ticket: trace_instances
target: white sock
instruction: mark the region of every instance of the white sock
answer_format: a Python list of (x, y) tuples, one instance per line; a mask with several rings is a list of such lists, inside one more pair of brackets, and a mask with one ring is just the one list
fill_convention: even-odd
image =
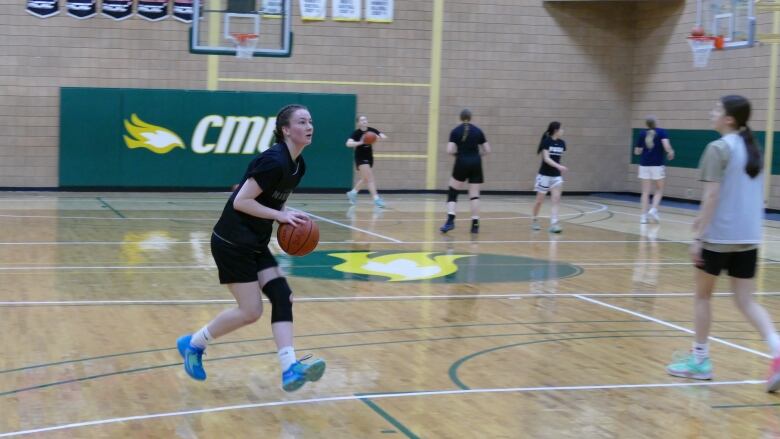
[(380, 197), (378, 194), (374, 196), (373, 199), (376, 200), (380, 198)]
[(556, 217), (552, 217), (551, 220), (551, 224), (553, 225), (558, 223), (558, 218)]
[(278, 352), (278, 355), (282, 369), (282, 371), (287, 371), (291, 365), (292, 365), (297, 361), (296, 358), (294, 348), (291, 346), (281, 348)]
[(771, 353), (774, 358), (780, 357), (780, 335), (774, 331), (770, 336), (767, 341)]
[(348, 192), (352, 194), (356, 194), (359, 192), (353, 189)]
[(472, 218), (471, 216), (472, 220), (479, 220), (480, 217), (478, 216), (472, 216)]
[(205, 326), (193, 334), (190, 344), (191, 346), (203, 349), (211, 342), (215, 339), (209, 332), (207, 326)]
[(709, 358), (709, 347), (707, 342), (702, 344), (694, 342), (693, 345), (693, 355), (697, 362), (701, 363), (704, 359)]

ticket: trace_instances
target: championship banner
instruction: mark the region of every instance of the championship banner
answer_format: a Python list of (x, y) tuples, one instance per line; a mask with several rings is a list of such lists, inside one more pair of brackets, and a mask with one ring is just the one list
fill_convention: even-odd
[(59, 9), (58, 0), (28, 0), (27, 2), (26, 11), (31, 14), (37, 17), (42, 18), (46, 18), (51, 17), (59, 13)]
[(137, 7), (137, 14), (143, 18), (150, 21), (157, 21), (162, 20), (168, 17), (168, 0), (139, 0)]
[(108, 17), (118, 21), (126, 19), (132, 16), (133, 13), (132, 8), (132, 0), (102, 0), (102, 14)]
[(393, 9), (394, 7), (393, 0), (366, 0), (365, 18), (367, 22), (390, 23), (393, 21)]
[(263, 16), (271, 18), (280, 18), (282, 14), (283, 8), (283, 0), (263, 0), (262, 5)]
[(97, 9), (96, 0), (66, 0), (66, 6), (68, 15), (78, 19), (84, 19), (94, 17), (97, 13)]
[(326, 0), (300, 0), (301, 16), (302, 20), (307, 21), (321, 21), (325, 20), (326, 14)]
[(180, 21), (187, 23), (191, 23), (193, 18), (193, 0), (174, 0), (173, 7), (173, 14), (174, 18)]
[(332, 17), (334, 21), (359, 21), (361, 17), (361, 0), (332, 0)]

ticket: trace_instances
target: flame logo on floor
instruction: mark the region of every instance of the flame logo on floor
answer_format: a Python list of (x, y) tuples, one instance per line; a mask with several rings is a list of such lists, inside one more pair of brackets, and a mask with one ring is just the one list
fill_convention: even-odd
[(185, 148), (184, 143), (180, 137), (175, 133), (165, 128), (153, 125), (143, 121), (134, 112), (131, 116), (130, 121), (124, 119), (124, 125), (129, 135), (123, 137), (128, 148), (145, 148), (157, 154), (165, 154), (176, 148)]
[(425, 253), (418, 252), (387, 254), (372, 258), (368, 257), (375, 252), (352, 252), (348, 253), (331, 253), (327, 255), (344, 260), (344, 262), (333, 267), (334, 270), (347, 273), (386, 277), (391, 282), (422, 280), (443, 277), (455, 273), (458, 269), (454, 261), (461, 258), (470, 257), (474, 255), (439, 255), (431, 257), (434, 253), (425, 252)]

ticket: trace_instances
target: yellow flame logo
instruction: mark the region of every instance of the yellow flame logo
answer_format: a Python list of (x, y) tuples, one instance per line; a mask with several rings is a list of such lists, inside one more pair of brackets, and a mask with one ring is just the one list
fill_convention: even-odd
[(469, 257), (474, 255), (440, 255), (431, 257), (432, 253), (400, 253), (384, 255), (372, 258), (368, 256), (376, 252), (351, 252), (349, 253), (332, 253), (328, 255), (336, 257), (346, 261), (332, 268), (341, 272), (386, 277), (392, 282), (430, 279), (446, 276), (456, 272), (459, 268), (453, 262), (460, 258)]
[(165, 128), (153, 125), (143, 121), (133, 112), (130, 121), (124, 119), (124, 125), (129, 135), (123, 137), (128, 148), (146, 148), (151, 151), (158, 154), (165, 154), (176, 148), (185, 148), (184, 143), (177, 134)]

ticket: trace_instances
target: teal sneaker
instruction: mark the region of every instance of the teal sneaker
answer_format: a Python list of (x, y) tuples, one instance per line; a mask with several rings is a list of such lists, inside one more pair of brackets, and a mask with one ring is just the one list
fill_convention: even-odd
[(386, 205), (385, 204), (384, 200), (380, 197), (381, 198), (376, 198), (374, 201), (375, 206), (379, 208), (385, 208)]
[(345, 193), (349, 201), (352, 205), (356, 204), (357, 198), (357, 192), (351, 190)]
[(192, 378), (199, 381), (204, 381), (207, 377), (205, 370), (202, 365), (202, 357), (205, 350), (200, 348), (195, 347), (190, 344), (192, 336), (191, 334), (180, 337), (177, 341), (177, 348), (184, 361), (184, 368), (186, 373)]
[(302, 362), (311, 358), (310, 354), (302, 358), (290, 366), (282, 375), (282, 389), (288, 392), (292, 392), (301, 388), (307, 381), (312, 382), (318, 381), (323, 375), (326, 368), (325, 360), (317, 359), (308, 364)]
[(668, 364), (666, 370), (670, 375), (678, 377), (702, 380), (708, 380), (712, 379), (712, 366), (710, 358), (706, 358), (700, 362), (697, 361), (692, 353), (675, 353), (672, 363)]
[(560, 225), (557, 223), (555, 223), (551, 225), (548, 230), (551, 233), (561, 233), (562, 229)]

